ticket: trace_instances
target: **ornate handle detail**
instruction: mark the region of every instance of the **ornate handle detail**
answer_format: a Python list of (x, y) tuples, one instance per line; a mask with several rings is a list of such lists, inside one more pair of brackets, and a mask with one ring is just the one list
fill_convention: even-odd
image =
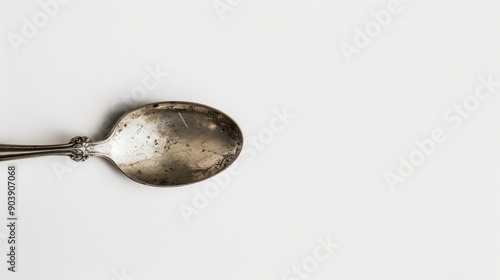
[(86, 137), (79, 137), (81, 136), (71, 139), (70, 144), (74, 145), (73, 146), (72, 153), (69, 157), (75, 161), (80, 162), (86, 161), (90, 156), (89, 151), (89, 147), (91, 142), (90, 138)]
[(74, 137), (68, 144), (58, 145), (32, 146), (28, 145), (0, 145), (0, 161), (3, 161), (16, 159), (29, 158), (41, 156), (68, 156), (72, 159), (78, 162), (86, 161), (92, 154), (90, 150), (93, 142), (87, 137), (80, 137)]

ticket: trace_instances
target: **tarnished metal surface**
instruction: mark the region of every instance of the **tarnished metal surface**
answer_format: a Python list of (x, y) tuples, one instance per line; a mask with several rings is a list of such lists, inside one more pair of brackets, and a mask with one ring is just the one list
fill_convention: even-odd
[(114, 127), (107, 139), (99, 142), (91, 142), (87, 137), (76, 137), (68, 144), (57, 146), (0, 146), (0, 160), (5, 160), (43, 155), (67, 155), (78, 161), (84, 161), (90, 156), (98, 156), (105, 157), (121, 169), (123, 173), (133, 180), (142, 184), (161, 187), (178, 186), (196, 182), (209, 178), (225, 169), (236, 160), (243, 147), (243, 137), (241, 131), (235, 122), (225, 114), (215, 109), (199, 104), (184, 102), (163, 102), (146, 105), (123, 116)]
[(222, 112), (206, 106), (192, 103), (176, 102), (168, 102), (151, 104), (136, 110), (123, 117), (114, 128), (107, 140), (91, 145), (90, 154), (104, 156), (111, 160), (130, 178), (140, 183), (155, 186), (174, 186), (187, 184), (200, 181), (210, 177), (222, 171), (236, 159), (241, 150), (243, 142), (242, 134), (236, 123)]

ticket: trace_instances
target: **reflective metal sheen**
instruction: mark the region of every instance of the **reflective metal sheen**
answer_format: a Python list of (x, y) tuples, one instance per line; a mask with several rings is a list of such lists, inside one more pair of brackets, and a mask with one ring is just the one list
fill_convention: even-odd
[(222, 171), (234, 162), (241, 152), (243, 145), (243, 137), (240, 128), (230, 117), (216, 109), (200, 104), (185, 102), (161, 102), (144, 106), (126, 114), (119, 120), (105, 140), (93, 142), (87, 137), (74, 137), (69, 144), (44, 146), (38, 146), (0, 145), (0, 161), (52, 155), (68, 156), (77, 161), (84, 161), (93, 156), (104, 157), (113, 163), (126, 175), (131, 179), (139, 183), (151, 186), (162, 187), (178, 186), (198, 182), (213, 176)]

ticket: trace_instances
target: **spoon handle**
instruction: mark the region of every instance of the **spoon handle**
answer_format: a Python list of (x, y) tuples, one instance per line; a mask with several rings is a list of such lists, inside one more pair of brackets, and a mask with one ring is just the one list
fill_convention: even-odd
[(35, 146), (29, 145), (0, 145), (0, 161), (5, 161), (17, 159), (29, 158), (43, 156), (68, 156), (75, 161), (80, 162), (87, 160), (91, 155), (89, 152), (89, 147), (92, 141), (87, 137), (74, 137), (68, 144), (56, 145)]

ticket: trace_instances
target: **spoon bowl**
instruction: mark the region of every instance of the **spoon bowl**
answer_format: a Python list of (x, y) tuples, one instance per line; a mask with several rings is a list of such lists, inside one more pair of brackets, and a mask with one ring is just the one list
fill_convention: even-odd
[(52, 146), (20, 146), (6, 145), (0, 146), (0, 161), (5, 160), (46, 155), (66, 155), (77, 161), (84, 161), (93, 156), (103, 157), (115, 164), (123, 173), (131, 179), (141, 184), (158, 187), (168, 187), (179, 186), (197, 182), (207, 179), (223, 171), (237, 159), (243, 147), (243, 136), (239, 127), (230, 117), (218, 110), (204, 105), (187, 102), (160, 102), (143, 106), (126, 114), (120, 118), (106, 139), (94, 143), (87, 137), (75, 137), (69, 144)]

